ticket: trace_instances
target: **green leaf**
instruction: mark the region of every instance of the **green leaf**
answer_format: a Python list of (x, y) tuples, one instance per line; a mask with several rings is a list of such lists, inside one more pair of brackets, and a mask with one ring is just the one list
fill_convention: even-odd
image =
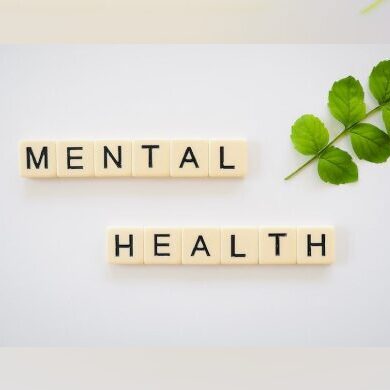
[(331, 183), (336, 185), (354, 182), (358, 181), (358, 169), (355, 163), (352, 161), (352, 157), (346, 152), (333, 146), (329, 146), (320, 156), (318, 163), (318, 173), (320, 177), (324, 182)]
[(387, 105), (383, 107), (382, 111), (382, 115), (386, 130), (390, 136), (390, 105)]
[(364, 101), (364, 93), (360, 82), (351, 76), (350, 76), (335, 82), (329, 92), (328, 103), (331, 114), (346, 127), (348, 127), (363, 119), (366, 113), (366, 109)]
[(359, 159), (363, 159), (375, 163), (381, 163), (386, 161), (390, 155), (390, 137), (374, 125), (366, 123), (360, 123), (352, 128), (350, 131), (352, 145), (355, 152)]
[(379, 104), (383, 104), (390, 101), (390, 60), (385, 60), (376, 65), (373, 69), (369, 77), (369, 86), (372, 93), (379, 103)]
[(321, 120), (313, 115), (307, 114), (300, 117), (292, 126), (291, 139), (297, 151), (305, 155), (313, 155), (320, 151), (324, 147), (326, 146), (329, 140), (329, 133)]

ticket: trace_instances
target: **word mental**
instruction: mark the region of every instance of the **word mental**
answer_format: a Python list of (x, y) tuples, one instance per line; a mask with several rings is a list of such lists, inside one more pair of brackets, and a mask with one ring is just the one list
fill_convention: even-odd
[(334, 227), (272, 227), (250, 228), (144, 228), (110, 227), (107, 231), (107, 255), (109, 263), (141, 265), (145, 264), (156, 265), (160, 264), (173, 265), (181, 264), (198, 265), (220, 265), (292, 264), (323, 265), (332, 263), (334, 259)]
[(20, 176), (31, 178), (47, 178), (62, 177), (66, 178), (87, 177), (213, 177), (241, 177), (245, 175), (247, 170), (247, 145), (245, 140), (176, 140), (124, 141), (97, 141), (22, 141), (19, 146), (20, 166)]

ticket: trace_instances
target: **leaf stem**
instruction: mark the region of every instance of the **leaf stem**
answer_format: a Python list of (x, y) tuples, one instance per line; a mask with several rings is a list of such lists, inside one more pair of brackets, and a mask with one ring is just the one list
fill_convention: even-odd
[(372, 10), (377, 7), (377, 6), (383, 2), (383, 0), (375, 0), (361, 10), (361, 13), (364, 14)]
[(288, 180), (295, 176), (297, 174), (307, 166), (314, 162), (315, 160), (319, 158), (322, 153), (326, 150), (338, 140), (347, 134), (349, 130), (350, 130), (358, 124), (382, 108), (383, 104), (381, 104), (366, 113), (366, 115), (359, 121), (347, 127), (338, 134), (324, 147), (311, 158), (287, 176), (286, 176), (284, 180)]

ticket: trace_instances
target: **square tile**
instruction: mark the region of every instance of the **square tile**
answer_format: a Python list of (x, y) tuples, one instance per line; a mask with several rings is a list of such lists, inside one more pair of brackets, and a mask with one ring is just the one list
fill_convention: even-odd
[(297, 234), (297, 260), (298, 264), (331, 264), (334, 260), (334, 243), (335, 239), (334, 234), (334, 228), (330, 226), (323, 227), (298, 227)]
[(133, 156), (132, 157), (133, 176), (140, 177), (166, 177), (170, 175), (170, 141), (162, 140), (139, 140), (133, 141), (132, 152)]
[(171, 176), (176, 177), (207, 177), (209, 173), (209, 141), (205, 140), (177, 140), (171, 142)]
[(209, 157), (209, 173), (210, 177), (242, 177), (246, 175), (247, 171), (247, 162), (248, 158), (247, 153), (247, 142), (244, 140), (210, 140)]
[(94, 162), (95, 176), (100, 177), (122, 177), (131, 176), (132, 170), (132, 158), (131, 141), (113, 140), (100, 140), (94, 142)]
[(144, 263), (144, 228), (111, 227), (107, 229), (107, 258), (110, 263), (119, 264), (129, 264), (138, 265)]
[(258, 264), (259, 260), (258, 241), (258, 229), (254, 228), (221, 228), (221, 264), (232, 265), (243, 265)]
[(94, 141), (85, 141), (81, 140), (79, 141), (57, 141), (57, 173), (58, 177), (91, 177), (95, 175), (94, 166)]
[(221, 260), (220, 251), (220, 229), (216, 228), (184, 228), (182, 234), (182, 264), (208, 265), (220, 264)]
[(259, 230), (259, 264), (297, 264), (297, 259), (296, 245), (297, 239), (297, 229), (294, 227), (261, 227)]
[(178, 228), (145, 228), (144, 233), (144, 264), (182, 264), (182, 229)]
[(56, 142), (52, 141), (46, 141), (39, 140), (35, 141), (21, 141), (19, 144), (19, 164), (20, 174), (22, 177), (33, 178), (52, 178), (57, 176)]

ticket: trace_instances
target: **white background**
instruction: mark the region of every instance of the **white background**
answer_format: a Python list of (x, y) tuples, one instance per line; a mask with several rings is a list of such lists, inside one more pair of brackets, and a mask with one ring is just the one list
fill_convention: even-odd
[[(290, 182), (282, 178), (305, 159), (292, 149), (289, 137), (291, 124), (304, 112), (321, 116), (333, 134), (341, 127), (327, 112), (327, 93), (333, 81), (350, 74), (359, 78), (366, 89), (371, 66), (390, 55), (390, 46), (271, 46), (61, 46), (1, 47), (0, 52), (0, 175), (1, 179), (0, 346), (357, 346), (390, 346), (390, 257), (389, 222), (390, 166), (359, 162), (360, 179), (358, 184), (337, 187), (321, 183), (313, 165)], [(336, 263), (329, 267), (131, 267), (108, 265), (105, 258), (105, 229), (107, 225), (172, 226), (265, 225), (331, 224), (336, 226)], [(18, 177), (17, 143), (22, 139), (49, 139), (154, 138), (247, 138), (249, 143), (249, 175), (244, 180), (150, 179), (29, 180)], [(367, 92), (368, 107), (375, 104)]]

